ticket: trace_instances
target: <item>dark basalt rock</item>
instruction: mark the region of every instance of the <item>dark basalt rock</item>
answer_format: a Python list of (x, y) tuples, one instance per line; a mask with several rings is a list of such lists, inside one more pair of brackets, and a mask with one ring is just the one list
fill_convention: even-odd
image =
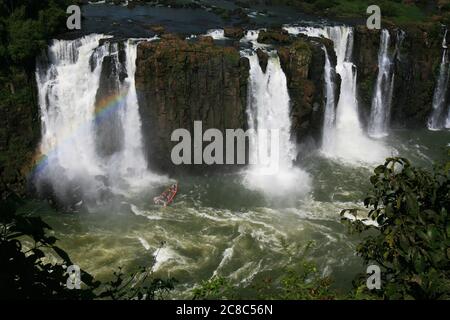
[(395, 62), (395, 71), (394, 94), (392, 106), (392, 122), (393, 126), (413, 128), (425, 128), (432, 109), (432, 103), (434, 92), (437, 82), (442, 55), (442, 42), (443, 32), (435, 25), (422, 28), (409, 28), (405, 30), (407, 34), (403, 42), (403, 45)]
[(166, 33), (165, 27), (161, 25), (149, 25), (147, 28), (154, 33), (159, 36), (160, 36), (165, 33)]
[(269, 56), (268, 56), (267, 52), (264, 51), (260, 49), (256, 49), (258, 50), (256, 51), (259, 61), (260, 66), (263, 72), (265, 73), (267, 68)]
[[(248, 59), (240, 57), (238, 47), (219, 46), (206, 37), (196, 42), (186, 42), (179, 35), (163, 33), (160, 41), (141, 43), (138, 48), (136, 83), (147, 157), (153, 168), (162, 171), (168, 171), (174, 169), (170, 157), (171, 148), (177, 143), (169, 141), (172, 131), (178, 128), (185, 128), (192, 131), (195, 119), (203, 121), (203, 129), (216, 128), (223, 130), (227, 128), (246, 128), (247, 89), (249, 66)], [(286, 75), (291, 102), (292, 134), (299, 143), (312, 137), (316, 144), (320, 141), (325, 100), (323, 79), (324, 53), (322, 47), (326, 47), (331, 63), (335, 66), (336, 60), (332, 43), (325, 39), (308, 39), (302, 36), (292, 37), (282, 30), (271, 30), (260, 33), (258, 41), (270, 44), (278, 51), (281, 65)], [(394, 61), (395, 76), (391, 118), (393, 127), (424, 128), (432, 108), (432, 100), (442, 55), (442, 41), (443, 31), (439, 24), (418, 24), (402, 27), (406, 35)], [(3, 81), (0, 89), (5, 99), (0, 101), (0, 150), (2, 155), (0, 165), (0, 178), (2, 197), (7, 188), (20, 194), (26, 190), (26, 179), (31, 171), (33, 158), (40, 136), (39, 109), (34, 71), (17, 68), (12, 77), (2, 74)], [(358, 69), (358, 100), (362, 119), (367, 123), (378, 67), (379, 31), (369, 31), (365, 26), (355, 27), (353, 55), (353, 60)], [(101, 80), (106, 91), (98, 93), (98, 99), (109, 94), (108, 90), (115, 90), (113, 86), (108, 87), (107, 70), (113, 68), (113, 62), (108, 58), (104, 62)], [(242, 34), (240, 28), (228, 29), (226, 36), (237, 40)], [(266, 64), (264, 55), (258, 52), (262, 68)], [(187, 166), (187, 170), (203, 170), (202, 166)], [(390, 27), (392, 40), (396, 37), (396, 30)], [(105, 39), (101, 44), (117, 40)], [(120, 73), (119, 78), (123, 80), (124, 74)], [(335, 88), (339, 88), (339, 77)], [(124, 59), (121, 52), (118, 59)]]
[[(122, 149), (124, 132), (121, 124), (119, 112), (112, 112), (109, 116), (96, 121), (95, 125), (96, 135), (95, 134), (97, 148), (99, 155), (103, 157), (110, 156)], [(104, 104), (105, 99), (114, 95), (120, 94), (120, 88), (121, 82), (125, 76), (123, 75), (122, 64), (117, 61), (119, 55), (110, 55), (103, 58), (98, 90), (96, 96), (96, 102), (95, 106), (96, 112), (101, 111), (101, 108)], [(114, 50), (118, 50), (117, 46)]]
[(282, 29), (271, 29), (269, 30), (260, 32), (258, 38), (258, 42), (260, 43), (276, 45), (285, 45), (291, 43), (293, 39), (292, 38), (287, 31), (286, 31)]
[(241, 39), (244, 35), (244, 31), (242, 28), (238, 27), (225, 27), (224, 30), (224, 36), (232, 39)]
[[(311, 137), (318, 147), (321, 139), (324, 109), (325, 108), (324, 87), (324, 74), (325, 54), (321, 41), (311, 41), (301, 37), (288, 46), (279, 47), (278, 49), (281, 65), (286, 75), (291, 102), (292, 133), (297, 142), (300, 143)], [(335, 65), (336, 58), (331, 50), (330, 58), (330, 62)]]
[[(210, 128), (217, 128), (224, 133), (226, 129), (245, 129), (246, 123), (245, 116), (247, 96), (247, 87), (249, 67), (248, 59), (240, 57), (239, 51), (233, 47), (216, 46), (208, 41), (202, 41), (193, 43), (173, 38), (159, 41), (141, 43), (138, 47), (137, 59), (136, 84), (147, 157), (153, 169), (161, 171), (168, 171), (176, 169), (170, 158), (171, 150), (178, 142), (170, 142), (171, 134), (175, 129), (184, 128), (193, 133), (193, 126), (195, 120), (203, 121), (203, 130)], [(181, 169), (189, 171), (202, 171), (205, 167), (193, 165), (180, 165)]]
[[(422, 128), (426, 127), (427, 120), (432, 110), (432, 101), (442, 54), (442, 40), (443, 34), (437, 24), (404, 26), (405, 37), (397, 51), (395, 47), (400, 33), (399, 29), (389, 28), (391, 37), (390, 50), (394, 58), (394, 71), (395, 75), (391, 113), (391, 126), (395, 127)], [(378, 72), (378, 53), (380, 42), (380, 32), (368, 30), (365, 26), (356, 26), (355, 31), (353, 57), (355, 63), (358, 68), (358, 92), (360, 116), (363, 123), (367, 125)]]

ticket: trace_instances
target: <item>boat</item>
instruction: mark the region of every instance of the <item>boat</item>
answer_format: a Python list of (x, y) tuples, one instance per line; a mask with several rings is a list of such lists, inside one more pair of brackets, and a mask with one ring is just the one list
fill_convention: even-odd
[(178, 191), (178, 183), (174, 183), (176, 184), (173, 184), (159, 196), (153, 198), (154, 203), (157, 205), (161, 205), (165, 207), (168, 205), (170, 205), (173, 201)]

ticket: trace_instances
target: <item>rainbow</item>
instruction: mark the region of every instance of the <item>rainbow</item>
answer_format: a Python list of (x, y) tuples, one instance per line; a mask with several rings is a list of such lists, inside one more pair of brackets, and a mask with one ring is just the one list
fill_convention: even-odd
[[(43, 154), (40, 146), (33, 156), (31, 161), (32, 165), (26, 177), (31, 178), (43, 171), (48, 164), (51, 158), (56, 156), (58, 150), (65, 146), (68, 146), (81, 131), (85, 130), (88, 125), (92, 124), (92, 122), (87, 123), (83, 123), (78, 126), (69, 134), (65, 137), (58, 139), (59, 141), (54, 147), (47, 152)], [(107, 96), (96, 103), (92, 121), (97, 124), (101, 123), (120, 108), (120, 107), (125, 105), (125, 101), (128, 95), (128, 90), (121, 90), (121, 92)]]

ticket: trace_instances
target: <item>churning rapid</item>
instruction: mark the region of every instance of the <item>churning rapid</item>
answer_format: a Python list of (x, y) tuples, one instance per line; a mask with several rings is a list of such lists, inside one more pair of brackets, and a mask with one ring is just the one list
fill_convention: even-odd
[(433, 110), (428, 122), (428, 128), (431, 130), (439, 130), (444, 128), (450, 128), (450, 102), (449, 100), (448, 112), (448, 116), (445, 111), (446, 107), (448, 86), (450, 78), (450, 68), (448, 58), (448, 50), (446, 41), (447, 31), (446, 29), (445, 31), (442, 43), (443, 52), (440, 66), (438, 79), (433, 98)]
[[(42, 129), (41, 154), (45, 155), (35, 173), (36, 185), (41, 192), (50, 192), (64, 202), (76, 205), (56, 209), (45, 201), (32, 201), (24, 210), (37, 212), (52, 227), (61, 247), (68, 251), (75, 262), (101, 280), (110, 280), (111, 273), (121, 266), (125, 272), (134, 272), (138, 266), (150, 266), (154, 256), (153, 272), (158, 278), (175, 277), (179, 283), (176, 287), (175, 297), (189, 298), (195, 285), (216, 275), (227, 277), (235, 285), (249, 286), (259, 277), (277, 279), (292, 259), (283, 243), (303, 246), (313, 240), (310, 255), (323, 275), (331, 275), (340, 289), (349, 286), (355, 274), (363, 272), (361, 260), (354, 254), (356, 245), (355, 237), (348, 235), (338, 213), (345, 208), (359, 208), (362, 215), (366, 211), (361, 201), (367, 194), (372, 166), (380, 163), (393, 152), (388, 146), (395, 146), (398, 152), (420, 165), (428, 166), (442, 155), (442, 146), (448, 143), (448, 131), (410, 130), (389, 129), (389, 97), (394, 75), (388, 60), (395, 58), (388, 50), (389, 34), (382, 33), (374, 107), (381, 109), (373, 115), (379, 122), (376, 131), (390, 134), (375, 140), (360, 122), (357, 95), (357, 69), (353, 61), (353, 28), (345, 26), (320, 27), (285, 27), (292, 34), (305, 34), (311, 37), (324, 37), (333, 41), (334, 46), (323, 46), (324, 56), (323, 90), (324, 104), (322, 144), (319, 151), (298, 156), (302, 151), (292, 136), (292, 113), (287, 78), (280, 62), (281, 53), (269, 46), (258, 42), (259, 31), (247, 30), (240, 42), (242, 55), (249, 59), (246, 118), (248, 127), (256, 132), (248, 153), (257, 162), (241, 172), (191, 176), (173, 174), (181, 187), (173, 204), (163, 209), (150, 201), (168, 185), (168, 178), (157, 176), (148, 170), (137, 96), (135, 81), (138, 40), (117, 41), (102, 35), (92, 35), (73, 41), (54, 41), (48, 50), (48, 55), (39, 62), (37, 72)], [(212, 29), (206, 32), (223, 45), (225, 36), (222, 29)], [(267, 54), (267, 61), (260, 60), (257, 48)], [(66, 211), (78, 214), (58, 214)]]
[[(353, 28), (346, 26), (308, 27), (302, 27), (286, 26), (285, 29), (290, 33), (296, 35), (301, 33), (311, 37), (324, 37), (333, 41), (337, 59), (336, 72), (340, 75), (341, 79), (340, 95), (337, 105), (334, 122), (330, 118), (334, 114), (330, 111), (331, 99), (331, 94), (326, 94), (330, 99), (327, 103), (328, 116), (325, 118), (324, 135), (328, 137), (333, 136), (333, 140), (329, 139), (322, 145), (322, 150), (325, 155), (351, 164), (372, 163), (377, 163), (382, 161), (394, 151), (385, 146), (383, 142), (371, 139), (365, 134), (360, 121), (358, 112), (357, 89), (356, 81), (357, 79), (357, 73), (356, 66), (352, 63), (353, 45)], [(325, 82), (333, 81), (332, 77), (328, 76), (328, 72), (325, 72)], [(330, 88), (335, 84), (327, 83), (325, 87)], [(331, 129), (329, 125), (334, 124)], [(329, 93), (329, 89), (325, 90)]]
[[(42, 125), (41, 153), (45, 156), (36, 180), (40, 190), (50, 185), (54, 194), (60, 199), (72, 201), (77, 198), (96, 200), (101, 199), (111, 193), (128, 193), (145, 186), (159, 179), (147, 170), (147, 164), (144, 157), (141, 127), (134, 80), (137, 42), (131, 39), (124, 43), (126, 56), (124, 60), (119, 53), (119, 44), (106, 41), (100, 46), (99, 42), (107, 37), (100, 35), (91, 35), (73, 41), (55, 40), (48, 50), (47, 60), (41, 63), (37, 71), (37, 78)], [(109, 65), (109, 70), (103, 70), (104, 65)], [(102, 72), (109, 73), (102, 76)]]

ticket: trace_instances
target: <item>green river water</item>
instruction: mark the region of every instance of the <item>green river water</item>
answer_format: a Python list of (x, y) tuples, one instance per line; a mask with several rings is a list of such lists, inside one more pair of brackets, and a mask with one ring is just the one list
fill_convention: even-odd
[[(151, 200), (161, 189), (149, 189), (138, 194), (118, 196), (108, 202), (77, 213), (57, 212), (45, 202), (36, 200), (28, 202), (20, 211), (27, 214), (40, 216), (51, 226), (61, 248), (67, 251), (74, 262), (101, 280), (109, 280), (114, 270), (121, 266), (127, 271), (133, 271), (139, 266), (148, 266), (156, 253), (155, 275), (163, 277), (170, 276), (179, 280), (173, 297), (190, 297), (190, 291), (194, 285), (215, 275), (227, 276), (234, 284), (249, 285), (255, 277), (276, 277), (287, 262), (287, 256), (281, 244), (281, 238), (289, 244), (303, 245), (311, 241), (315, 242), (309, 256), (316, 263), (322, 274), (333, 276), (335, 288), (346, 290), (351, 287), (351, 281), (356, 274), (364, 271), (361, 259), (354, 254), (358, 237), (348, 235), (346, 228), (340, 221), (339, 212), (345, 208), (363, 208), (362, 201), (369, 187), (369, 181), (374, 165), (351, 165), (327, 158), (317, 152), (303, 156), (301, 166), (312, 178), (311, 192), (303, 196), (288, 195), (282, 199), (277, 199), (246, 188), (242, 183), (243, 175), (238, 173), (234, 174), (192, 177), (169, 177), (179, 181), (180, 189), (173, 205), (165, 208), (154, 206)], [(396, 150), (397, 155), (408, 157), (417, 165), (431, 167), (434, 161), (446, 160), (446, 147), (450, 142), (450, 131), (438, 131), (416, 130), (412, 131), (395, 131), (383, 142)], [(303, 181), (298, 181), (300, 189)]]

